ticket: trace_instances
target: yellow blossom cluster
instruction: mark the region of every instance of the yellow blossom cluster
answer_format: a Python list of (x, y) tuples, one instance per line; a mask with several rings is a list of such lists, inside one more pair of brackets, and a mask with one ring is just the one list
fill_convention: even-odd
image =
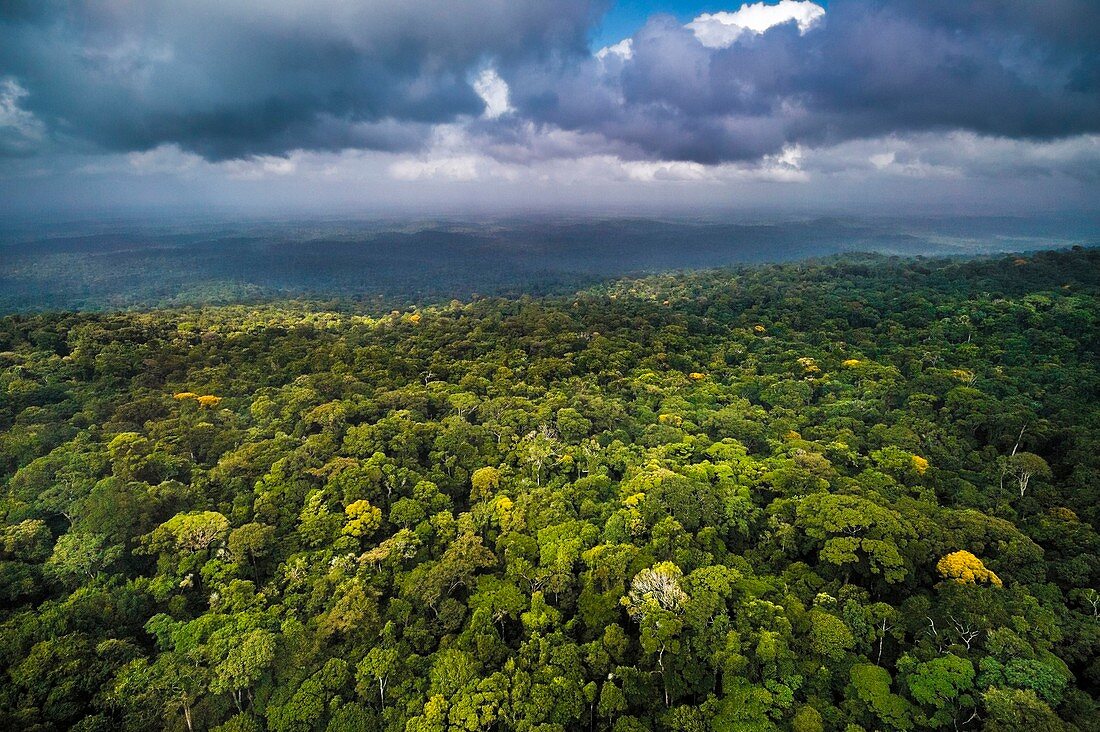
[(222, 401), (222, 397), (211, 395), (199, 395), (193, 392), (178, 392), (173, 395), (174, 399), (181, 401), (191, 399), (195, 399), (202, 407), (215, 407)]
[(503, 530), (508, 530), (512, 525), (514, 502), (507, 496), (501, 495), (494, 501), (493, 505), (495, 518)]
[(981, 582), (987, 582), (998, 587), (1002, 586), (1002, 582), (996, 574), (986, 568), (980, 559), (968, 551), (960, 550), (949, 554), (940, 559), (936, 567), (938, 572), (946, 579), (962, 584), (975, 584)]
[(821, 370), (814, 359), (810, 357), (802, 357), (798, 359), (798, 363), (803, 367), (804, 371), (808, 374), (813, 374), (820, 373)]

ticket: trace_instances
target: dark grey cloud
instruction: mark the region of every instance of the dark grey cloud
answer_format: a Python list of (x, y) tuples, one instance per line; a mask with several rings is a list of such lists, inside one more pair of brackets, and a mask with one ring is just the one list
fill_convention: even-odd
[(691, 31), (668, 17), (655, 17), (632, 38), (632, 58), (607, 61), (593, 58), (580, 65), (506, 70), (519, 113), (567, 129), (600, 133), (607, 141), (629, 146), (640, 156), (712, 163), (756, 159), (792, 144), (817, 146), (894, 133), (964, 130), (990, 136), (1044, 140), (1100, 131), (1100, 5), (1093, 0), (1049, 0), (1045, 2), (974, 0), (903, 0), (892, 2), (833, 0), (822, 23), (802, 34), (792, 21), (761, 34), (746, 33), (727, 48), (705, 48)]
[(512, 64), (553, 56), (560, 58), (586, 54), (587, 30), (601, 10), (600, 0), (493, 0), (393, 2), (389, 0), (282, 0), (276, 3), (257, 0), (124, 0), (8, 0), (0, 4), (0, 79), (14, 79), (26, 93), (20, 107), (47, 126), (54, 139), (117, 151), (143, 150), (170, 142), (213, 160), (300, 149), (330, 150), (353, 147), (400, 151), (418, 145), (429, 125), (479, 113), (485, 105), (469, 84), (469, 73), (485, 62)]
[[(654, 16), (632, 39), (632, 57), (594, 57), (587, 49), (588, 32), (610, 0), (279, 0), (5, 0), (0, 12), (0, 156), (26, 156), (37, 150), (138, 152), (170, 143), (214, 161), (299, 150), (334, 151), (349, 148), (396, 152), (419, 150), (438, 123), (462, 119), (480, 153), (517, 164), (597, 154), (632, 160), (672, 160), (710, 163), (755, 161), (791, 146), (824, 147), (881, 136), (965, 131), (995, 138), (1049, 140), (1100, 132), (1100, 2), (1092, 0), (832, 0), (822, 21), (803, 33), (793, 21), (759, 34), (748, 32), (726, 48), (707, 47), (674, 17)], [(473, 73), (489, 63), (509, 83), (512, 111), (495, 119), (479, 119), (485, 105), (470, 83)]]

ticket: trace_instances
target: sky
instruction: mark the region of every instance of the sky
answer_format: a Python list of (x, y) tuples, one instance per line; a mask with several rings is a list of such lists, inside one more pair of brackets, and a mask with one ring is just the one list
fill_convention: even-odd
[[(643, 27), (651, 16), (658, 14), (672, 15), (684, 24), (704, 13), (717, 13), (740, 5), (727, 2), (700, 2), (696, 0), (638, 0), (634, 2), (620, 2), (612, 3), (604, 14), (594, 25), (590, 33), (590, 44), (593, 50), (612, 45), (631, 36), (638, 30)], [(822, 0), (818, 5), (827, 8), (827, 3)]]
[(1100, 4), (1093, 0), (781, 0), (748, 4), (662, 0), (280, 0), (6, 0), (0, 4), (0, 213), (47, 217), (165, 211), (333, 212), (680, 211), (748, 208), (895, 213), (988, 214), (1059, 210), (1096, 211), (1100, 200)]

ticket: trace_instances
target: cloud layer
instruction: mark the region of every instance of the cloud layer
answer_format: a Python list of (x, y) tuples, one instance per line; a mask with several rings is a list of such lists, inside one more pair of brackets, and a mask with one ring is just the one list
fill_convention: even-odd
[(570, 130), (599, 132), (611, 147), (619, 145), (637, 155), (709, 163), (760, 158), (794, 144), (820, 146), (887, 134), (964, 130), (984, 135), (1029, 139), (1049, 139), (1100, 132), (1100, 9), (1092, 1), (1062, 0), (1039, 4), (1022, 2), (876, 2), (835, 0), (825, 14), (813, 3), (745, 7), (737, 13), (702, 16), (684, 27), (670, 17), (655, 17), (616, 53), (552, 69), (527, 66), (508, 76), (520, 114)]
[(0, 77), (13, 78), (29, 92), (22, 106), (59, 136), (111, 150), (140, 150), (171, 142), (214, 159), (306, 149), (364, 148), (386, 150), (414, 148), (426, 132), (423, 126), (481, 113), (485, 105), (469, 80), (470, 69), (490, 58), (505, 64), (532, 62), (551, 54), (560, 57), (586, 55), (586, 33), (602, 7), (590, 0), (475, 0), (458, 4), (443, 0), (392, 3), (388, 0), (281, 0), (277, 3), (258, 0), (85, 0), (11, 0), (0, 5)]
[(684, 21), (655, 15), (631, 37), (593, 52), (587, 38), (611, 0), (424, 0), (396, 3), (385, 0), (142, 0), (10, 0), (0, 5), (0, 178), (59, 172), (131, 174), (225, 175), (234, 180), (344, 173), (357, 164), (398, 181), (551, 180), (612, 179), (637, 183), (807, 182), (816, 176), (923, 178), (1064, 177), (1096, 186), (1100, 133), (1100, 8), (1094, 0), (831, 0), (826, 8), (806, 0), (749, 3)]

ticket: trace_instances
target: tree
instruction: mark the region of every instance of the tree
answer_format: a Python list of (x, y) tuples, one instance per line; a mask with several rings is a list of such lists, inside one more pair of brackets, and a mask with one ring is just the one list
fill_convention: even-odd
[(328, 498), (322, 488), (310, 492), (300, 513), (298, 531), (299, 535), (303, 537), (308, 546), (318, 547), (330, 544), (340, 531), (344, 521), (343, 517), (337, 512), (330, 509)]
[(144, 539), (145, 544), (150, 552), (164, 552), (193, 553), (206, 551), (222, 543), (229, 533), (229, 521), (221, 513), (210, 511), (197, 511), (178, 514), (162, 524)]
[(970, 719), (959, 719), (960, 712), (972, 718), (978, 703), (969, 693), (973, 688), (976, 672), (970, 661), (950, 654), (922, 663), (918, 663), (910, 657), (903, 657), (898, 665), (905, 675), (905, 681), (911, 697), (919, 703), (932, 709), (928, 724), (934, 727), (945, 727), (949, 725), (956, 728)]
[(915, 537), (915, 531), (898, 513), (859, 496), (818, 493), (802, 498), (797, 504), (796, 523), (808, 536), (822, 543), (819, 555), (822, 561), (850, 570), (859, 568), (864, 561), (870, 573), (880, 575), (889, 583), (898, 583), (906, 577), (905, 561), (900, 551), (908, 540)]
[(225, 656), (213, 669), (209, 688), (212, 693), (229, 692), (238, 710), (243, 712), (245, 696), (251, 699), (251, 689), (264, 675), (275, 659), (276, 639), (274, 634), (262, 629), (255, 629), (236, 641)]
[(53, 538), (48, 526), (45, 521), (38, 519), (29, 519), (4, 527), (0, 533), (0, 551), (5, 558), (12, 558), (23, 561), (40, 561), (50, 556)]
[(525, 462), (532, 466), (537, 485), (541, 485), (543, 470), (550, 460), (559, 454), (560, 444), (557, 434), (552, 427), (545, 425), (528, 433), (520, 443), (520, 454)]
[(123, 547), (109, 544), (105, 535), (80, 532), (71, 532), (61, 536), (57, 541), (46, 565), (63, 581), (69, 583), (95, 579), (122, 556)]
[(671, 612), (681, 612), (688, 597), (680, 586), (682, 571), (672, 562), (664, 562), (639, 572), (632, 580), (629, 593), (623, 602), (632, 618), (643, 620), (647, 614), (660, 610)]
[(1100, 618), (1100, 591), (1092, 588), (1087, 588), (1083, 589), (1077, 589), (1073, 593), (1081, 604), (1089, 609), (1089, 611), (1094, 618)]
[(124, 709), (127, 717), (135, 728), (152, 727), (158, 725), (169, 726), (176, 714), (182, 714), (189, 732), (194, 731), (193, 708), (206, 689), (207, 679), (205, 671), (172, 652), (160, 653), (152, 663), (146, 658), (136, 659), (120, 670), (116, 677), (110, 696), (112, 703)]
[(851, 667), (851, 687), (855, 697), (888, 729), (905, 731), (914, 727), (912, 706), (904, 699), (890, 692), (891, 678), (888, 671), (880, 666), (869, 664), (857, 664)]
[(347, 520), (342, 530), (343, 534), (357, 538), (363, 538), (373, 533), (382, 525), (382, 513), (380, 509), (371, 505), (367, 499), (361, 499), (346, 506), (345, 511)]
[(267, 555), (270, 551), (276, 535), (275, 528), (258, 522), (250, 522), (231, 531), (228, 537), (227, 546), (232, 556), (239, 562), (248, 564), (252, 569), (255, 578), (257, 571), (257, 560)]
[(981, 560), (966, 550), (960, 550), (946, 555), (939, 560), (936, 567), (940, 575), (946, 579), (962, 584), (972, 584), (980, 582), (987, 582), (998, 587), (1002, 586), (1002, 581), (995, 573), (985, 568)]
[(86, 633), (75, 632), (56, 636), (34, 643), (24, 651), (23, 657), (8, 670), (10, 682), (7, 686), (9, 692), (20, 695), (27, 706), (19, 710), (27, 727), (71, 728), (89, 711), (86, 701), (108, 681), (113, 669), (98, 656), (90, 637)]
[(556, 426), (563, 439), (572, 443), (577, 443), (589, 435), (592, 428), (592, 422), (575, 409), (570, 407), (559, 409), (556, 415)]
[(356, 677), (359, 683), (359, 693), (364, 696), (377, 690), (380, 707), (384, 708), (386, 701), (385, 695), (387, 686), (399, 665), (400, 658), (397, 649), (376, 646), (371, 648), (357, 666)]
[(1055, 706), (1061, 702), (1067, 682), (1066, 676), (1056, 668), (1037, 660), (1022, 658), (1013, 658), (1003, 663), (990, 655), (981, 659), (979, 664), (980, 672), (978, 679), (979, 685), (986, 687), (990, 686), (1029, 689), (1050, 705)]
[(1024, 497), (1032, 478), (1048, 479), (1052, 475), (1049, 465), (1041, 456), (1028, 452), (1018, 452), (1003, 460), (1003, 471), (1016, 480), (1020, 498)]
[(792, 730), (795, 732), (823, 732), (824, 729), (822, 716), (814, 707), (806, 705), (799, 708), (792, 720)]
[(846, 653), (854, 647), (855, 640), (849, 627), (838, 617), (815, 609), (810, 615), (811, 621), (810, 641), (813, 651), (827, 659), (834, 661), (842, 660)]
[(148, 462), (153, 449), (152, 443), (146, 438), (135, 432), (124, 432), (114, 437), (108, 445), (108, 451), (115, 476), (124, 481), (139, 480)]
[(500, 484), (501, 473), (497, 468), (487, 466), (478, 469), (473, 472), (471, 476), (471, 490), (470, 497), (471, 503), (491, 497), (498, 488)]
[(664, 562), (640, 571), (632, 580), (629, 594), (621, 600), (628, 613), (640, 626), (642, 647), (648, 653), (656, 655), (656, 664), (662, 676), (666, 708), (671, 703), (666, 664), (664, 658), (667, 651), (679, 648), (678, 636), (682, 626), (681, 618), (686, 603), (690, 599), (680, 586), (682, 571), (672, 562)]
[(1067, 728), (1049, 706), (1038, 698), (1032, 690), (990, 688), (981, 696), (988, 715), (984, 729), (990, 732), (1006, 732), (1024, 730), (1031, 732), (1061, 732)]
[(423, 602), (437, 613), (440, 601), (448, 597), (459, 588), (468, 585), (477, 571), (495, 565), (497, 560), (494, 554), (484, 546), (481, 537), (473, 534), (461, 534), (444, 553), (440, 560), (421, 574), (414, 577), (415, 582), (410, 588), (410, 594)]

